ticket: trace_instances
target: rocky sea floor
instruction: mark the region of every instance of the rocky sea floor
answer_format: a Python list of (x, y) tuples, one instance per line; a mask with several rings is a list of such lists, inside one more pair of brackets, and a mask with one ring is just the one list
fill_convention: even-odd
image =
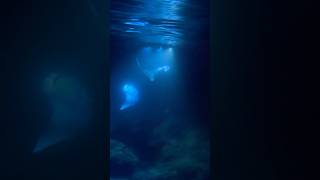
[(208, 135), (200, 128), (194, 125), (186, 123), (182, 126), (181, 122), (170, 119), (167, 119), (154, 128), (148, 136), (148, 142), (143, 142), (148, 145), (147, 151), (149, 150), (154, 152), (148, 152), (154, 155), (153, 158), (149, 159), (144, 158), (144, 153), (137, 153), (139, 148), (137, 147), (128, 145), (116, 139), (110, 139), (110, 168), (111, 176), (110, 180), (165, 180), (169, 179), (178, 180), (182, 179), (187, 180), (202, 180), (209, 179), (210, 145)]

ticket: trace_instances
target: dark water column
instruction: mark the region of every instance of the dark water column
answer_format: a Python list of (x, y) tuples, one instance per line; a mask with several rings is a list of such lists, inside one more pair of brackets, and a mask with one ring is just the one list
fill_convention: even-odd
[(213, 117), (212, 142), (212, 157), (213, 175), (214, 179), (244, 179), (248, 180), (265, 179), (271, 179), (271, 166), (269, 161), (264, 159), (264, 110), (263, 87), (264, 83), (263, 72), (263, 65), (264, 63), (261, 52), (261, 41), (259, 35), (259, 27), (261, 4), (257, 1), (250, 1), (226, 0), (227, 1), (213, 0), (211, 6), (211, 18), (212, 78), (212, 112)]
[[(38, 179), (56, 179), (106, 179), (108, 175), (108, 125), (108, 74), (108, 32), (105, 31), (107, 26), (107, 1), (97, 1), (99, 10), (104, 9), (98, 18), (92, 11), (87, 0), (73, 0), (69, 1), (61, 0), (44, 1), (36, 0), (22, 2), (14, 1), (1, 4), (1, 21), (3, 25), (1, 32), (1, 82), (4, 88), (1, 89), (1, 124), (0, 179)], [(37, 87), (41, 88), (40, 83), (45, 73), (50, 73), (56, 69), (67, 70), (73, 73), (88, 85), (94, 100), (94, 120), (89, 137), (72, 141), (71, 144), (51, 149), (49, 153), (44, 153), (37, 157), (32, 154), (33, 147), (45, 123), (50, 117), (50, 111), (46, 105), (45, 97)]]
[(272, 179), (276, 180), (293, 179), (315, 179), (319, 176), (315, 159), (319, 153), (316, 149), (318, 138), (318, 126), (314, 124), (318, 121), (318, 103), (315, 99), (319, 91), (317, 87), (318, 78), (316, 60), (320, 57), (317, 49), (319, 29), (316, 22), (320, 15), (315, 2), (309, 1), (250, 1), (228, 0), (224, 1), (216, 0), (212, 4), (212, 36), (213, 62), (212, 67), (213, 95), (212, 99), (214, 111), (213, 132), (214, 136), (213, 141), (213, 163), (216, 179)]

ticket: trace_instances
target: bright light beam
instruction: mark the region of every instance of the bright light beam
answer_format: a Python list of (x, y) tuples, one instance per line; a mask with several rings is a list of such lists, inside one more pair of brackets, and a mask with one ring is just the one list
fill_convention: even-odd
[(126, 84), (124, 85), (122, 90), (125, 95), (125, 100), (121, 107), (120, 108), (121, 111), (135, 105), (138, 102), (139, 98), (139, 93), (137, 89), (132, 85)]
[(162, 71), (162, 73), (168, 72), (170, 70), (173, 59), (174, 59), (173, 50), (171, 47), (164, 50), (162, 47), (156, 48), (158, 49), (147, 47), (143, 48), (142, 49), (138, 55), (137, 59), (136, 57), (136, 62), (137, 64), (140, 69), (151, 82), (155, 81), (156, 77), (160, 75)]

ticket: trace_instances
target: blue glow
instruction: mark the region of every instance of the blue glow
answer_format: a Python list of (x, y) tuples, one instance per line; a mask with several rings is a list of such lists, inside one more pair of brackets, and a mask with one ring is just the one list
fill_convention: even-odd
[(33, 148), (33, 153), (37, 153), (42, 151), (56, 144), (69, 138), (71, 137), (66, 135), (60, 134), (53, 134), (55, 135), (48, 136), (46, 135), (40, 138), (37, 143), (34, 149)]
[(133, 21), (129, 22), (125, 22), (124, 24), (136, 26), (145, 26), (149, 23), (147, 22)]
[(148, 79), (152, 82), (163, 72), (164, 73), (168, 72), (171, 68), (174, 59), (172, 47), (165, 50), (161, 47), (155, 49), (149, 48), (151, 47), (147, 47), (142, 49), (140, 53), (139, 52), (136, 61), (137, 64), (140, 69)]
[(159, 53), (163, 51), (163, 48), (161, 47), (157, 49), (158, 54)]
[[(131, 36), (135, 36), (144, 42), (149, 43), (161, 44), (174, 46), (180, 43), (184, 33), (184, 29), (185, 25), (183, 25), (185, 18), (182, 13), (184, 9), (188, 6), (186, 0), (132, 0), (136, 3), (129, 3), (133, 1), (117, 3), (115, 2), (116, 5), (112, 6), (111, 13), (111, 20), (118, 23), (113, 23), (112, 32), (121, 33), (119, 34), (127, 35), (124, 33), (130, 33)], [(141, 33), (133, 33), (130, 30), (131, 27), (136, 27), (135, 31), (139, 31)]]
[(139, 100), (139, 93), (135, 86), (128, 84), (126, 84), (124, 85), (122, 90), (125, 95), (125, 100), (121, 107), (120, 106), (120, 110), (123, 110), (135, 105), (136, 105)]
[(161, 71), (166, 72), (170, 70), (170, 66), (163, 66), (161, 67), (160, 67), (157, 69), (159, 73)]
[(145, 47), (142, 49), (142, 53), (146, 54), (151, 53), (152, 49), (151, 47)]
[(126, 32), (131, 33), (140, 33), (140, 31), (134, 30), (126, 30)]

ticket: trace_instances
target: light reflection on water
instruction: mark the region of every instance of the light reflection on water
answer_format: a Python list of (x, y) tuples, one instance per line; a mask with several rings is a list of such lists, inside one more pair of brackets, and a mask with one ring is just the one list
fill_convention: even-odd
[(186, 31), (196, 33), (197, 28), (201, 22), (201, 18), (199, 18), (199, 14), (203, 10), (196, 7), (197, 1), (193, 0), (192, 4), (191, 6), (190, 0), (115, 0), (111, 2), (111, 32), (119, 36), (127, 36), (136, 38), (141, 41), (147, 43), (160, 44), (173, 46), (182, 43)]

